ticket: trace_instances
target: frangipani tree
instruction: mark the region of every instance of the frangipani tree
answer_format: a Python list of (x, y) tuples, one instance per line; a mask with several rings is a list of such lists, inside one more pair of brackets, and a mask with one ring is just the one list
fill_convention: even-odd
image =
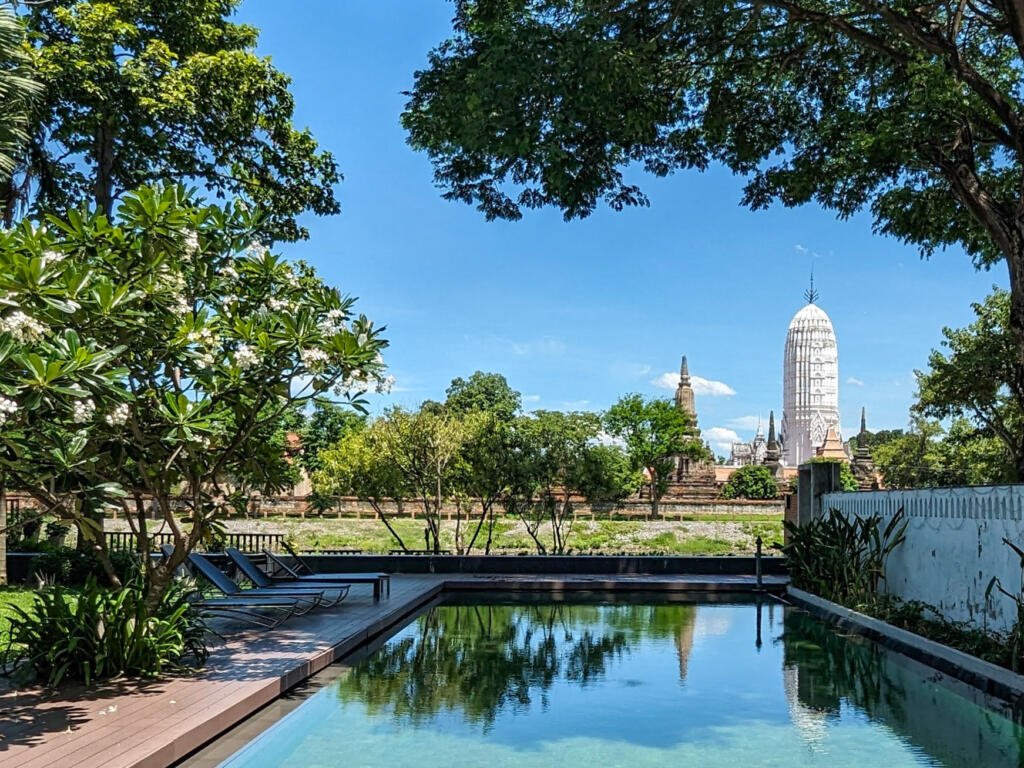
[[(106, 506), (118, 505), (133, 525), (146, 569), (149, 604), (157, 604), (175, 569), (229, 511), (232, 480), (272, 492), (286, 484), (288, 474), (279, 449), (267, 437), (284, 412), (332, 391), (358, 408), (367, 389), (388, 387), (380, 352), (387, 345), (369, 319), (354, 314), (353, 301), (322, 282), (308, 265), (289, 263), (252, 239), (264, 226), (261, 215), (239, 204), (220, 207), (199, 205), (183, 187), (145, 188), (126, 197), (112, 221), (102, 214), (73, 211), (63, 218), (51, 216), (37, 226), (27, 222), (0, 234), (0, 462), (5, 487), (26, 491), (47, 511), (74, 523), (95, 549), (113, 584), (118, 585), (105, 548), (100, 515)], [(151, 504), (158, 510), (158, 527), (173, 534), (174, 554), (163, 562), (149, 562), (154, 522), (146, 518)]]

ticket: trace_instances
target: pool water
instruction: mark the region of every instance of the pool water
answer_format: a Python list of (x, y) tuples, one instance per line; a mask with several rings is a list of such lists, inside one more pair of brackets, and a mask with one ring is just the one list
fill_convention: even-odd
[(773, 602), (738, 604), (649, 603), (644, 604), (482, 603), (476, 598), (428, 609), (366, 658), (336, 672), (332, 680), (222, 764), (228, 768), (257, 767), (432, 768), (446, 766), (597, 768), (802, 766), (963, 766), (991, 768), (1022, 765), (1024, 731), (989, 702), (927, 668), (862, 639), (841, 636), (807, 614)]

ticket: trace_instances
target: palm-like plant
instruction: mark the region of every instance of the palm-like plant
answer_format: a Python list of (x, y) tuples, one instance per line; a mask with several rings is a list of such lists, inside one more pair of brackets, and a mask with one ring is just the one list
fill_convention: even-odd
[(27, 132), (29, 127), (31, 102), (41, 89), (41, 85), (33, 78), (29, 57), (24, 45), (25, 40), (24, 29), (14, 12), (10, 3), (0, 0), (0, 184), (4, 184), (14, 172), (22, 150), (28, 138)]

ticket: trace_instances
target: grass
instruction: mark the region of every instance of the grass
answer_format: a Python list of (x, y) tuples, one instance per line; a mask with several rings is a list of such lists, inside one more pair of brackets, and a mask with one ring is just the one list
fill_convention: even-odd
[[(783, 528), (780, 515), (708, 515), (692, 519), (647, 521), (633, 520), (575, 520), (568, 538), (571, 553), (604, 554), (748, 555), (754, 553), (756, 536), (761, 536), (765, 554), (774, 554), (772, 546), (782, 542)], [(294, 545), (301, 550), (343, 549), (359, 549), (369, 553), (384, 553), (400, 547), (378, 519), (272, 517), (264, 519), (233, 519), (226, 521), (227, 531), (282, 533), (289, 537)], [(499, 515), (496, 519), (491, 553), (508, 555), (536, 553), (536, 547), (519, 519)], [(425, 549), (424, 520), (403, 518), (391, 522), (409, 549)], [(455, 551), (455, 522), (443, 520), (441, 543), (443, 549)], [(472, 553), (482, 554), (487, 532), (484, 528)], [(462, 522), (462, 538), (465, 543), (472, 534), (472, 527)], [(545, 525), (541, 531), (542, 541), (550, 542), (550, 529)]]
[(31, 611), (35, 590), (22, 587), (6, 586), (8, 587), (0, 587), (0, 661), (2, 661), (8, 651), (9, 629), (10, 619), (17, 614), (12, 608), (16, 606), (26, 611)]

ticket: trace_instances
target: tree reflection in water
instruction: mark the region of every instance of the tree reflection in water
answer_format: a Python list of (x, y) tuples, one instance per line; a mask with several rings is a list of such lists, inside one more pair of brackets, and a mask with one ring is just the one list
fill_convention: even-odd
[(697, 608), (691, 604), (597, 606), (592, 605), (545, 604), (541, 605), (446, 605), (429, 609), (410, 629), (355, 666), (336, 684), (342, 702), (361, 702), (372, 716), (389, 712), (393, 718), (415, 725), (424, 724), (441, 712), (461, 712), (465, 721), (488, 730), (501, 712), (527, 711), (537, 700), (542, 708), (548, 707), (547, 693), (555, 683), (571, 683), (583, 687), (603, 679), (608, 668), (644, 639), (673, 639), (679, 652), (681, 679), (685, 674)]
[(939, 673), (865, 639), (841, 634), (817, 618), (798, 610), (786, 608), (784, 620), (784, 680), (791, 716), (804, 738), (813, 743), (821, 740), (830, 723), (840, 721), (844, 708), (858, 710), (874, 722), (880, 722), (942, 766), (972, 768), (1007, 768), (1024, 765), (1024, 728), (998, 712), (1001, 705), (966, 685), (943, 679)]

